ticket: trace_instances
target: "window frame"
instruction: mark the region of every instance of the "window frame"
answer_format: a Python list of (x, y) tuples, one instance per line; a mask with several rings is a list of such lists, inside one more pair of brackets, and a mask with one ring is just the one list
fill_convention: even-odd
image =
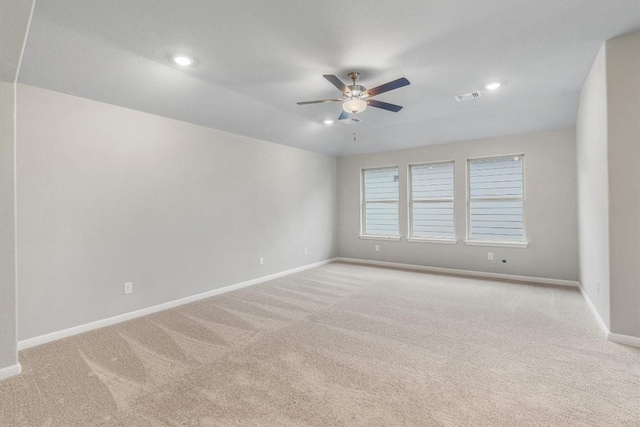
[[(407, 238), (407, 242), (424, 243), (456, 244), (458, 240), (456, 232), (457, 231), (455, 214), (456, 210), (455, 193), (456, 189), (455, 164), (455, 160), (441, 160), (437, 161), (433, 161), (408, 164), (407, 171), (407, 210), (407, 225), (408, 223)], [(454, 237), (449, 238), (439, 237), (421, 237), (413, 235), (413, 206), (415, 202), (420, 203), (427, 203), (450, 202), (453, 204), (453, 219)], [(413, 199), (413, 191), (412, 168), (416, 167), (434, 165), (443, 165), (450, 164), (453, 166), (453, 195), (451, 198), (433, 199)]]
[[(466, 222), (467, 228), (466, 232), (465, 245), (472, 246), (502, 247), (521, 248), (528, 248), (530, 242), (527, 236), (526, 213), (526, 170), (525, 153), (515, 153), (511, 154), (497, 155), (478, 157), (466, 158)], [(471, 202), (480, 200), (483, 201), (495, 201), (499, 200), (522, 201), (522, 220), (523, 234), (522, 241), (510, 241), (488, 240), (475, 239), (471, 238)], [(471, 186), (470, 165), (472, 161), (481, 160), (497, 160), (511, 158), (520, 157), (522, 164), (522, 197), (503, 196), (476, 198), (471, 198)]]
[[(400, 169), (399, 165), (391, 165), (387, 166), (383, 166), (367, 168), (362, 168), (360, 171), (360, 233), (359, 235), (360, 239), (377, 240), (387, 240), (398, 241), (401, 239), (400, 230), (400, 211)], [(366, 203), (372, 204), (397, 203), (398, 209), (398, 235), (382, 235), (366, 234)], [(389, 169), (396, 169), (398, 178), (398, 196), (397, 200), (388, 199), (388, 200), (365, 201), (365, 174), (367, 171), (386, 170)]]

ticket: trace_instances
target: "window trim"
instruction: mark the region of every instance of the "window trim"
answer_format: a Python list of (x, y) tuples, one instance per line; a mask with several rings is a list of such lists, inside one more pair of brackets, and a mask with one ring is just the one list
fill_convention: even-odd
[[(455, 214), (456, 210), (455, 194), (456, 188), (456, 182), (455, 171), (456, 169), (455, 160), (443, 160), (424, 162), (407, 164), (407, 229), (408, 227), (406, 241), (416, 243), (429, 243), (452, 244), (456, 244), (458, 240), (456, 232), (457, 231)], [(452, 202), (453, 206), (453, 221), (454, 237), (450, 238), (437, 237), (433, 236), (429, 237), (419, 237), (413, 235), (413, 206), (414, 202), (423, 203)], [(412, 189), (413, 185), (411, 171), (413, 167), (432, 165), (442, 165), (450, 163), (453, 167), (453, 198), (431, 199), (413, 199)]]
[[(497, 155), (467, 158), (466, 163), (466, 222), (467, 228), (464, 243), (469, 246), (502, 247), (528, 248), (530, 242), (527, 236), (526, 211), (526, 170), (525, 153), (513, 153), (511, 154)], [(523, 214), (522, 212), (523, 237), (522, 241), (508, 241), (473, 239), (471, 237), (471, 216), (470, 212), (471, 202), (475, 200), (517, 200), (522, 202)], [(522, 161), (522, 198), (517, 198), (506, 196), (501, 196), (472, 199), (470, 193), (471, 189), (470, 184), (470, 165), (471, 161), (480, 160), (492, 160), (505, 159), (514, 157), (520, 157)]]
[(394, 236), (374, 235), (364, 235), (360, 234), (358, 237), (362, 240), (372, 240), (393, 241), (399, 241), (401, 240), (401, 236)]
[(427, 238), (411, 237), (406, 239), (407, 242), (416, 243), (423, 243), (444, 244), (449, 244), (453, 245), (457, 244), (458, 240), (457, 238)]
[[(360, 239), (381, 240), (393, 240), (398, 241), (401, 239), (400, 230), (399, 212), (400, 202), (400, 169), (399, 165), (390, 165), (388, 166), (383, 166), (367, 168), (361, 168), (360, 173), (360, 231), (359, 235)], [(382, 235), (366, 234), (366, 220), (365, 216), (366, 212), (366, 203), (397, 203), (398, 207), (398, 235)], [(365, 202), (365, 191), (364, 187), (365, 183), (365, 172), (370, 171), (393, 169), (393, 168), (397, 169), (398, 177), (398, 200), (390, 200), (392, 199), (369, 202)]]

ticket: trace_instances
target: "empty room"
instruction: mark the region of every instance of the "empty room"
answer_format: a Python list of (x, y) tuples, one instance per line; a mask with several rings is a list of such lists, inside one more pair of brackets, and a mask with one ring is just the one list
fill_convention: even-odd
[(0, 426), (510, 426), (640, 426), (640, 0), (400, 0), (396, 1), (190, 0), (3, 0), (0, 4)]

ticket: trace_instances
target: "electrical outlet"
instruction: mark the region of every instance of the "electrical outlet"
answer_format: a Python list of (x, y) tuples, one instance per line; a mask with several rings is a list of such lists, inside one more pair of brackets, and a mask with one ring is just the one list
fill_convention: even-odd
[(380, 251), (380, 249), (379, 245), (376, 244), (375, 247), (375, 251)]
[(264, 264), (264, 259), (263, 257), (259, 257), (259, 264), (262, 265)]
[(125, 283), (124, 284), (124, 294), (131, 294), (133, 291), (133, 283), (131, 282), (127, 282)]
[(494, 260), (494, 254), (492, 252), (488, 252), (488, 260), (492, 260), (490, 261)]
[(306, 248), (304, 248), (304, 255), (306, 256), (308, 253), (308, 249)]

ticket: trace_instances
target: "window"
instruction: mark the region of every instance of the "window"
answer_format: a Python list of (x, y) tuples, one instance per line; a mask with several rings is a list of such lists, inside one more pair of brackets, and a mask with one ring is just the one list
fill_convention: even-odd
[(524, 188), (523, 155), (513, 155), (501, 157), (468, 160), (468, 216), (469, 222), (467, 243), (486, 242), (510, 243), (515, 246), (526, 244), (526, 238), (524, 224)]
[(416, 165), (410, 165), (410, 200), (409, 205), (410, 231), (409, 238), (420, 239), (451, 240), (455, 241), (454, 212), (454, 162), (446, 162)]
[(398, 215), (399, 183), (398, 167), (385, 168), (363, 170), (362, 227), (362, 235), (367, 236), (390, 237), (399, 237)]

